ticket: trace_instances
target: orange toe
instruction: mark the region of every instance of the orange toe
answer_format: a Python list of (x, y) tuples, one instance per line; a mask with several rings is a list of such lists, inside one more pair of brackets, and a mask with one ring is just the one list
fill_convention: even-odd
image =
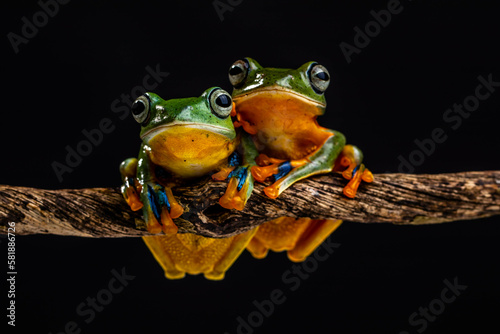
[(177, 233), (178, 229), (178, 228), (173, 221), (166, 207), (165, 206), (162, 210), (161, 214), (162, 228), (163, 232), (167, 235), (172, 235)]
[(272, 185), (265, 188), (264, 189), (265, 194), (270, 198), (273, 199), (277, 198), (279, 195), (279, 191), (277, 186), (273, 185)]
[(153, 234), (157, 234), (161, 232), (162, 231), (162, 227), (158, 222), (151, 211), (148, 213), (149, 218), (147, 222), (147, 229), (149, 233)]
[(229, 175), (235, 168), (236, 167), (224, 167), (218, 172), (212, 175), (212, 179), (214, 180), (221, 181), (226, 180)]
[(171, 188), (165, 188), (165, 193), (167, 197), (168, 201), (170, 205), (170, 217), (174, 219), (179, 217), (183, 214), (184, 210), (181, 205), (177, 202), (172, 192)]
[(255, 160), (256, 164), (260, 166), (265, 166), (271, 164), (270, 159), (267, 155), (263, 154), (259, 154), (259, 155)]
[(134, 188), (130, 187), (126, 187), (126, 194), (125, 196), (127, 204), (129, 205), (132, 210), (132, 211), (136, 211), (142, 208), (143, 204), (140, 200), (138, 195)]
[(353, 174), (354, 168), (357, 166), (354, 164), (350, 164), (348, 168), (342, 172), (342, 176), (346, 179), (349, 180), (353, 177), (352, 172)]
[(245, 205), (245, 201), (239, 196), (235, 196), (232, 201), (232, 204), (233, 208), (240, 211), (244, 209)]
[(219, 200), (219, 204), (223, 207), (227, 209), (232, 209), (233, 207), (232, 203), (234, 197), (237, 192), (237, 182), (236, 178), (231, 178), (225, 193)]
[(365, 182), (369, 183), (373, 182), (374, 178), (373, 174), (367, 169), (366, 168), (362, 175), (362, 180)]
[(175, 219), (180, 217), (184, 212), (184, 210), (181, 205), (177, 203), (173, 203), (171, 206), (170, 213), (171, 218)]
[(263, 182), (269, 177), (279, 172), (277, 163), (272, 165), (262, 167), (256, 166), (251, 167), (251, 172), (255, 180), (259, 182)]

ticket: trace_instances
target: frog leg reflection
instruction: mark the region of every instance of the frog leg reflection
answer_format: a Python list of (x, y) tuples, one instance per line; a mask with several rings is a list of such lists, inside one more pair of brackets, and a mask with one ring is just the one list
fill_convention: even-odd
[[(349, 154), (350, 151), (357, 154), (362, 152), (353, 146), (349, 145), (345, 146), (345, 136), (339, 132), (331, 130), (324, 130), (329, 134), (323, 144), (317, 149), (306, 157), (302, 159), (281, 162), (279, 159), (272, 159), (261, 155), (256, 160), (262, 164), (270, 163), (270, 165), (264, 166), (254, 166), (251, 170), (252, 174), (257, 181), (264, 182), (268, 177), (273, 176), (275, 182), (270, 186), (263, 189), (268, 197), (275, 198), (291, 185), (297, 181), (315, 174), (326, 173), (332, 171), (336, 165), (338, 156), (342, 156), (344, 162), (349, 161), (349, 166), (360, 161), (357, 157)], [(374, 176), (363, 166), (357, 168), (353, 167), (354, 176), (348, 185), (346, 193), (350, 195), (349, 197), (354, 197), (357, 188), (362, 180), (370, 183)], [(345, 173), (344, 177), (349, 176), (349, 172)], [(350, 169), (347, 165), (343, 167)], [(347, 147), (346, 151), (343, 147)]]
[(239, 151), (235, 151), (229, 158), (229, 166), (224, 168), (220, 171), (212, 176), (213, 179), (218, 180), (222, 180), (229, 179), (228, 186), (224, 195), (219, 199), (219, 203), (223, 208), (232, 209), (243, 210), (248, 199), (250, 197), (253, 190), (254, 180), (250, 168), (251, 166), (255, 166), (255, 158), (258, 154), (252, 141), (248, 134), (242, 133), (241, 143)]
[(350, 180), (347, 186), (344, 187), (343, 192), (347, 197), (354, 198), (361, 181), (369, 182), (367, 183), (373, 182), (373, 175), (362, 163), (363, 155), (360, 149), (352, 145), (346, 145), (335, 162), (334, 171), (341, 171), (344, 178)]
[(254, 235), (257, 229), (256, 228), (247, 232), (227, 238), (210, 238), (188, 233), (183, 234), (151, 236), (142, 237), (144, 241), (158, 262), (164, 270), (165, 276), (169, 279), (179, 279), (184, 277), (186, 273), (194, 275), (203, 273), (206, 278), (212, 280), (220, 280), (224, 278), (226, 272), (240, 255)]
[(248, 245), (247, 248), (254, 257), (260, 259), (265, 257), (270, 249), (277, 252), (286, 250), (289, 260), (296, 262), (300, 262), (304, 260), (332, 233), (341, 225), (342, 220), (314, 220), (306, 218), (295, 219), (288, 217), (282, 217), (271, 221), (267, 222), (259, 226), (257, 232)]

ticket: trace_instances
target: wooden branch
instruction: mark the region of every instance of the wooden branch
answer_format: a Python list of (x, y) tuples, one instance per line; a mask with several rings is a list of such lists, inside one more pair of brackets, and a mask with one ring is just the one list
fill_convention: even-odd
[[(341, 194), (346, 182), (342, 177), (336, 174), (317, 176), (296, 183), (275, 200), (267, 198), (263, 192), (263, 185), (256, 184), (254, 192), (243, 211), (227, 210), (218, 205), (218, 200), (225, 190), (227, 183), (204, 179), (199, 182), (174, 189), (174, 193), (186, 210), (182, 217), (175, 220), (181, 232), (190, 232), (211, 237), (229, 236), (246, 231), (262, 223), (283, 216), (316, 218), (334, 218), (363, 223), (389, 223), (407, 225), (429, 224), (481, 218), (500, 214), (500, 171), (486, 171), (435, 175), (377, 174), (372, 184), (362, 184), (355, 199), (349, 199)], [(16, 235), (39, 234), (50, 234), (93, 237), (126, 237), (148, 235), (145, 231), (136, 228), (136, 221), (143, 226), (141, 212), (132, 212), (124, 201), (118, 188), (105, 188), (48, 190), (0, 185), (0, 233), (7, 234), (8, 222), (15, 222)]]

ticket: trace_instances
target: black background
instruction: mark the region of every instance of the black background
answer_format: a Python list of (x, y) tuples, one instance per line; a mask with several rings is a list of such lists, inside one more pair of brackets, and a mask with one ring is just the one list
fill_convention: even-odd
[[(121, 184), (117, 166), (125, 158), (137, 155), (139, 127), (130, 116), (121, 121), (111, 109), (111, 102), (141, 83), (148, 65), (170, 73), (154, 91), (165, 99), (200, 95), (206, 88), (217, 85), (230, 90), (226, 72), (232, 62), (246, 55), (255, 58), (262, 66), (295, 68), (312, 59), (328, 67), (333, 80), (326, 94), (329, 107), (319, 124), (341, 131), (364, 151), (366, 164), (375, 173), (398, 172), (400, 155), (407, 158), (417, 147), (413, 140), (429, 138), (433, 128), (443, 128), (448, 138), (413, 172), (432, 173), (498, 169), (500, 91), (495, 92), (454, 131), (442, 118), (446, 110), (474, 93), (480, 75), (500, 81), (498, 41), (499, 23), (497, 10), (491, 6), (472, 5), (473, 1), (402, 1), (403, 10), (348, 63), (338, 45), (342, 42), (353, 44), (355, 26), (362, 28), (373, 19), (369, 11), (386, 9), (387, 1), (351, 1), (347, 4), (335, 4), (331, 1), (242, 1), (220, 19), (210, 1), (127, 2), (115, 1), (84, 2), (75, 0), (60, 6), (58, 13), (15, 53), (6, 35), (10, 32), (21, 34), (23, 15), (30, 19), (40, 8), (34, 0), (2, 4), (3, 34), (1, 144), (0, 184), (49, 188), (115, 187)], [(409, 324), (409, 315), (440, 297), (446, 279), (468, 286), (466, 290), (425, 328), (425, 333), (498, 332), (497, 316), (500, 310), (499, 217), (431, 226), (405, 227), (388, 225), (344, 223), (331, 239), (341, 246), (292, 292), (281, 276), (293, 266), (283, 254), (272, 253), (264, 260), (255, 260), (245, 251), (221, 282), (206, 281), (202, 276), (191, 276), (179, 281), (169, 281), (140, 239), (105, 240), (48, 236), (17, 237), (16, 327), (13, 332), (60, 333), (69, 321), (75, 321), (82, 333), (200, 333), (237, 333), (237, 316), (244, 318), (257, 309), (251, 302), (266, 300), (275, 288), (283, 291), (286, 298), (254, 333), (397, 333), (424, 328)], [(111, 119), (116, 128), (60, 183), (51, 166), (53, 161), (64, 162), (67, 144), (74, 148), (84, 137), (81, 131), (96, 128), (103, 118)], [(111, 271), (124, 269), (135, 278), (88, 324), (76, 311), (77, 306), (106, 287), (112, 276)], [(2, 251), (6, 259), (6, 241), (2, 239)], [(2, 306), (5, 311), (7, 299), (4, 289)]]

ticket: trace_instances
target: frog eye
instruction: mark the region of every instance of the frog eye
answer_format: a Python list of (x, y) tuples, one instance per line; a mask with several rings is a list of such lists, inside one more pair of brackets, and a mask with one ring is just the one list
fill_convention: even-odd
[(315, 93), (321, 94), (326, 91), (329, 85), (330, 81), (330, 76), (328, 70), (324, 66), (317, 64), (313, 64), (308, 72), (309, 79), (313, 88), (317, 92)]
[(218, 117), (224, 119), (228, 117), (231, 113), (233, 105), (231, 97), (227, 92), (219, 88), (212, 91), (209, 98), (210, 102), (210, 106), (213, 113)]
[(239, 60), (234, 63), (231, 66), (228, 73), (229, 79), (231, 83), (234, 87), (241, 86), (239, 85), (243, 84), (247, 76), (249, 66), (248, 62), (245, 58), (244, 60)]
[(148, 96), (147, 95), (143, 95), (139, 97), (132, 103), (131, 110), (134, 118), (138, 123), (142, 124), (146, 121), (147, 121), (149, 114), (149, 109), (150, 101)]

